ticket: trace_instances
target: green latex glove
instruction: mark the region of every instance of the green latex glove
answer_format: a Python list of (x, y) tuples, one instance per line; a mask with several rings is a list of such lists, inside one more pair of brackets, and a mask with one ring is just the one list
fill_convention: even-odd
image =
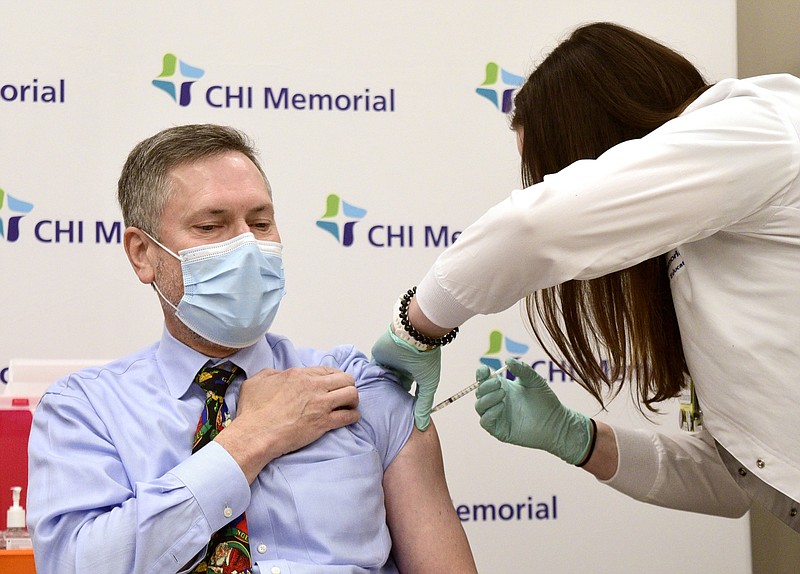
[(531, 367), (516, 359), (507, 359), (506, 364), (517, 380), (511, 381), (502, 376), (489, 377), (490, 370), (484, 364), (476, 372), (476, 380), (481, 382), (476, 392), (476, 410), (481, 417), (480, 425), (492, 435), (503, 442), (547, 451), (572, 464), (578, 464), (586, 455), (590, 445), (592, 433), (590, 419), (584, 415), (569, 408), (562, 404), (546, 380), (537, 374)]
[(430, 415), (434, 399), (434, 395), (439, 383), (441, 366), (441, 349), (437, 348), (427, 351), (421, 351), (393, 334), (391, 327), (376, 341), (372, 348), (372, 357), (375, 362), (394, 371), (404, 381), (408, 383), (406, 390), (410, 390), (410, 379), (416, 381), (415, 426), (420, 430), (426, 430), (430, 423)]

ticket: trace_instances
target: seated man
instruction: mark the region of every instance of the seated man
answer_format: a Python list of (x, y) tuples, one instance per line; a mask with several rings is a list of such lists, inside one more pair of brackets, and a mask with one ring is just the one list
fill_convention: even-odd
[(160, 342), (115, 362), (69, 375), (49, 387), (35, 413), (29, 448), (28, 520), (39, 574), (214, 572), (219, 573), (459, 573), (476, 571), (469, 544), (449, 498), (437, 435), (432, 429), (422, 433), (413, 428), (412, 398), (381, 368), (347, 345), (325, 352), (296, 349), (288, 339), (268, 332), (284, 291), (280, 238), (274, 218), (271, 190), (247, 137), (235, 130), (211, 124), (170, 128), (140, 143), (130, 154), (121, 174), (118, 193), (125, 222), (124, 247), (139, 281), (153, 286), (163, 308), (165, 328)]

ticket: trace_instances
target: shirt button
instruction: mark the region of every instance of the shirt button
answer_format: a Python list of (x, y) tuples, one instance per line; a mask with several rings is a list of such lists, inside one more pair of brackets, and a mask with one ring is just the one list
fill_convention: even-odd
[(273, 566), (270, 570), (270, 573), (273, 574), (279, 574), (281, 573), (281, 569), (277, 566)]
[(259, 544), (257, 548), (257, 551), (262, 554), (266, 553), (267, 549), (266, 545), (262, 543), (263, 544)]
[(231, 508), (226, 506), (224, 509), (223, 514), (226, 518), (230, 518), (232, 516), (233, 512)]
[(756, 464), (759, 469), (763, 469), (765, 467), (765, 463), (762, 459), (758, 459), (756, 462)]

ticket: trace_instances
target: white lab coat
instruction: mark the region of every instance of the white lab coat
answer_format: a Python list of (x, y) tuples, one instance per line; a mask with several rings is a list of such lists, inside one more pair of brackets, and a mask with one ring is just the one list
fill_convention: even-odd
[[(705, 429), (749, 471), (795, 501), (800, 501), (800, 428), (796, 414), (800, 400), (800, 83), (800, 79), (787, 75), (772, 75), (743, 80), (723, 80), (705, 92), (679, 116), (643, 138), (616, 145), (596, 160), (580, 160), (538, 184), (512, 193), (463, 232), (455, 244), (442, 253), (418, 287), (417, 300), (425, 315), (440, 326), (457, 326), (473, 315), (500, 312), (530, 293), (572, 279), (589, 279), (628, 267), (659, 254), (670, 258), (670, 283), (688, 365), (703, 409)], [(651, 433), (617, 429), (621, 466), (608, 484), (637, 498), (662, 505), (733, 516), (743, 513), (749, 504), (722, 465), (709, 436), (664, 437)]]

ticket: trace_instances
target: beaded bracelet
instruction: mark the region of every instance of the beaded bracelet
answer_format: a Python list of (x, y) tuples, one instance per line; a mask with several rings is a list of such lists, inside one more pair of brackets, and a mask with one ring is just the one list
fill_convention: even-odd
[(458, 333), (458, 326), (441, 337), (436, 338), (428, 337), (419, 332), (411, 323), (408, 317), (408, 309), (411, 299), (416, 292), (417, 287), (415, 286), (405, 293), (399, 300), (399, 320), (405, 332), (418, 343), (429, 348), (441, 347), (453, 341)]

